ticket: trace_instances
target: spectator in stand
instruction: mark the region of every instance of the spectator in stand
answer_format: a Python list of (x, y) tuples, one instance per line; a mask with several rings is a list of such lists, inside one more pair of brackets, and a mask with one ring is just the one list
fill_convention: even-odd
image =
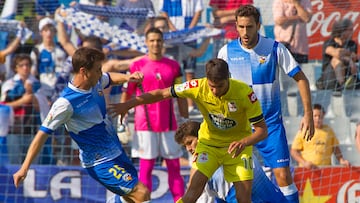
[(42, 41), (40, 44), (35, 45), (35, 46), (31, 53), (31, 58), (33, 64), (31, 70), (32, 75), (39, 78), (41, 85), (42, 89), (41, 89), (48, 98), (50, 103), (55, 100), (59, 93), (60, 92), (56, 92), (56, 85), (63, 85), (65, 79), (61, 76), (64, 74), (63, 65), (66, 59), (67, 55), (60, 45), (55, 42), (55, 33), (56, 35), (55, 21), (48, 17), (39, 20), (39, 28)]
[(214, 38), (214, 49), (215, 51), (214, 56), (218, 55), (217, 54), (217, 51), (225, 44), (230, 41), (238, 38), (239, 36), (235, 26), (234, 27), (235, 21), (235, 20), (234, 16), (235, 12), (241, 5), (252, 4), (253, 4), (253, 0), (209, 0), (209, 4), (212, 9), (212, 13), (214, 18), (214, 22), (213, 23), (216, 28), (224, 29), (225, 33), (224, 37)]
[(314, 136), (311, 141), (305, 141), (303, 138), (304, 136), (302, 132), (298, 132), (292, 144), (291, 149), (291, 154), (294, 159), (298, 162), (299, 166), (304, 167), (308, 169), (314, 169), (320, 166), (331, 165), (331, 156), (334, 152), (336, 158), (342, 166), (343, 165), (349, 167), (350, 165), (349, 161), (344, 158), (339, 147), (339, 142), (335, 135), (333, 129), (327, 125), (323, 123), (324, 117), (326, 112), (323, 107), (319, 104), (313, 104), (313, 114), (315, 130)]
[[(25, 157), (29, 144), (33, 138), (33, 134), (37, 129), (40, 118), (40, 111), (39, 102), (36, 97), (35, 94), (40, 87), (40, 82), (35, 77), (30, 74), (31, 66), (31, 59), (29, 55), (25, 54), (19, 54), (14, 57), (12, 64), (12, 69), (16, 74), (11, 78), (5, 81), (1, 90), (1, 95), (2, 103), (11, 107), (12, 107), (14, 114), (14, 122), (9, 131), (7, 138), (8, 151), (9, 155), (9, 160), (11, 164), (21, 164)], [(51, 146), (47, 146), (50, 150)], [(47, 144), (52, 145), (49, 142)]]
[(346, 89), (359, 88), (360, 86), (358, 75), (358, 68), (357, 64), (358, 60), (357, 53), (357, 43), (352, 39), (353, 35), (353, 22), (349, 19), (344, 19), (337, 21), (333, 24), (330, 39), (326, 40), (323, 46), (323, 55), (322, 70), (321, 77), (317, 81), (316, 85), (318, 89), (330, 89), (340, 91), (346, 88)]
[(122, 119), (127, 111), (136, 106), (154, 103), (159, 101), (163, 102), (171, 98), (183, 98), (190, 97), (195, 100), (204, 118), (199, 131), (199, 139), (195, 151), (195, 157), (192, 165), (191, 180), (185, 195), (177, 201), (178, 203), (187, 202), (196, 202), (202, 193), (206, 184), (213, 174), (219, 167), (223, 167), (225, 180), (233, 183), (236, 191), (236, 198), (238, 202), (251, 202), (251, 192), (253, 176), (253, 169), (250, 164), (252, 163), (252, 146), (267, 137), (267, 128), (264, 119), (259, 101), (250, 86), (238, 80), (229, 79), (230, 75), (227, 63), (224, 60), (215, 58), (207, 62), (206, 67), (206, 77), (200, 79), (196, 79), (180, 84), (176, 84), (166, 88), (153, 90), (136, 97), (124, 103), (110, 105), (109, 110), (113, 116), (120, 115)]
[(65, 124), (70, 136), (76, 141), (80, 148), (81, 152), (80, 154), (82, 165), (89, 175), (109, 190), (122, 197), (124, 202), (150, 202), (150, 193), (143, 184), (139, 182), (136, 169), (128, 158), (119, 141), (115, 131), (112, 126), (107, 113), (105, 100), (102, 91), (111, 84), (119, 84), (125, 82), (141, 82), (143, 75), (139, 72), (129, 75), (111, 72), (105, 73), (101, 72), (101, 65), (106, 56), (99, 50), (84, 47), (78, 49), (73, 55), (73, 68), (74, 75), (72, 80), (64, 90), (62, 95), (55, 101), (49, 113), (31, 143), (27, 154), (25, 160), (18, 171), (13, 174), (14, 186), (18, 187), (25, 178), (32, 163), (48, 137), (60, 125)]
[[(31, 36), (31, 32), (29, 30), (25, 30), (26, 25), (22, 22), (20, 22), (15, 38), (7, 45), (5, 49), (1, 50), (0, 51), (0, 90), (1, 88), (1, 84), (7, 79), (9, 79), (5, 76), (10, 75), (14, 75), (11, 73), (7, 73), (6, 70), (7, 69), (4, 65), (6, 61), (6, 57), (11, 54), (14, 53), (19, 46), (21, 42), (27, 40), (27, 38)], [(27, 36), (22, 36), (24, 35), (29, 35)]]
[[(198, 25), (202, 13), (204, 9), (203, 0), (166, 0), (162, 0), (162, 6), (160, 11), (160, 15), (166, 18), (169, 26), (170, 31), (174, 31), (193, 28)], [(197, 40), (188, 42), (178, 46), (178, 54), (174, 59), (182, 63), (186, 81), (189, 81), (194, 78), (195, 74), (196, 64), (196, 58), (190, 55), (181, 56), (186, 53), (191, 49), (197, 49)], [(200, 116), (200, 112), (196, 109), (194, 103), (191, 99), (187, 99), (188, 105), (188, 110), (190, 115), (196, 115)], [(191, 47), (189, 48), (185, 47)]]
[(357, 149), (360, 153), (360, 124), (359, 122), (356, 126), (355, 139), (355, 144), (357, 148)]
[(290, 170), (290, 157), (286, 135), (282, 119), (279, 78), (278, 75), (280, 71), (284, 71), (290, 77), (296, 81), (303, 104), (304, 114), (300, 124), (302, 130), (305, 134), (304, 139), (309, 140), (313, 137), (314, 129), (311, 102), (311, 97), (308, 80), (303, 72), (288, 50), (280, 43), (270, 38), (263, 37), (259, 33), (260, 25), (260, 13), (258, 9), (252, 5), (244, 5), (239, 7), (235, 14), (236, 26), (240, 36), (238, 40), (233, 40), (220, 49), (218, 56), (228, 62), (231, 75), (232, 78), (243, 81), (252, 87), (260, 100), (266, 123), (268, 128), (269, 136), (264, 140), (259, 142), (255, 145), (263, 158), (265, 166), (270, 167), (275, 176), (277, 184), (284, 195), (289, 202), (299, 202), (298, 190), (292, 178)]
[(308, 63), (309, 46), (306, 28), (306, 24), (311, 20), (312, 14), (311, 8), (311, 4), (310, 0), (274, 0), (272, 10), (274, 21), (274, 32), (275, 40), (284, 44), (289, 50), (292, 54), (295, 59), (298, 63)]
[[(136, 107), (134, 119), (135, 121), (135, 129), (138, 139), (139, 150), (140, 166), (139, 177), (140, 181), (144, 183), (151, 192), (152, 190), (152, 172), (157, 158), (160, 156), (165, 160), (168, 171), (168, 182), (174, 201), (178, 200), (184, 193), (184, 181), (180, 173), (180, 157), (184, 154), (180, 145), (176, 143), (173, 137), (177, 128), (177, 121), (175, 117), (174, 110), (173, 99), (160, 102)], [(148, 54), (144, 56), (130, 65), (130, 73), (141, 71), (144, 75), (144, 79), (141, 86), (134, 84), (129, 84), (126, 92), (123, 93), (122, 101), (127, 101), (135, 92), (136, 95), (156, 89), (169, 87), (175, 83), (181, 82), (181, 72), (179, 64), (174, 60), (167, 58), (163, 56), (163, 34), (158, 28), (150, 28), (145, 35), (145, 42), (148, 48)], [(179, 112), (182, 117), (188, 118), (187, 104), (185, 99), (178, 99)]]
[[(144, 8), (149, 10), (148, 17), (156, 15), (155, 14), (154, 7), (152, 1), (150, 0), (118, 0), (116, 1), (116, 5), (117, 7), (126, 8)], [(124, 18), (123, 20), (122, 18), (122, 24), (120, 25), (119, 26), (125, 29), (136, 32), (139, 34), (144, 34), (144, 27), (147, 22), (147, 19), (128, 18)]]

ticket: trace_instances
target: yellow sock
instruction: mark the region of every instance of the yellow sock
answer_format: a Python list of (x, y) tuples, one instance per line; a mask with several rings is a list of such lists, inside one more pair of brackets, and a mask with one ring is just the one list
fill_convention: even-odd
[(178, 203), (183, 203), (182, 198), (180, 198), (175, 202)]

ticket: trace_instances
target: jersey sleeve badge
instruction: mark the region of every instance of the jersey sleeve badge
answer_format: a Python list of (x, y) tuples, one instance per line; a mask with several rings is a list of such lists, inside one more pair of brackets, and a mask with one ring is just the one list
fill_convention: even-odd
[(256, 94), (253, 92), (251, 92), (248, 96), (248, 97), (251, 102), (251, 103), (255, 103), (257, 100)]

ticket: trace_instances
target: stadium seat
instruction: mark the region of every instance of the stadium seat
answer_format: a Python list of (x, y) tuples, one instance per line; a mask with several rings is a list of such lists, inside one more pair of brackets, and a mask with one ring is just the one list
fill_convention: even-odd
[(341, 145), (342, 144), (351, 144), (352, 142), (352, 141), (350, 133), (350, 118), (346, 117), (335, 117), (331, 118), (325, 118), (324, 123), (325, 124), (329, 125), (333, 130)]
[(350, 165), (356, 166), (360, 166), (360, 159), (359, 152), (357, 150), (355, 145), (353, 144), (340, 144), (339, 146), (343, 156), (346, 159), (352, 164)]
[(314, 90), (316, 91), (311, 91), (312, 100), (312, 104), (316, 104), (314, 103), (320, 104), (322, 105), (326, 112), (325, 117), (333, 117), (333, 112), (331, 106), (330, 108), (331, 100), (332, 90)]
[(285, 116), (287, 117), (283, 117), (283, 123), (286, 131), (287, 141), (288, 139), (288, 144), (291, 145), (294, 139), (300, 128), (300, 124), (302, 117), (296, 116)]
[[(349, 90), (343, 92), (343, 108), (345, 108), (346, 115), (352, 118), (360, 118), (360, 90)], [(334, 106), (334, 107), (338, 108), (335, 106)]]
[(304, 73), (308, 79), (310, 87), (310, 91), (311, 90), (313, 91), (317, 89), (315, 84), (316, 84), (317, 77), (316, 72), (317, 74), (317, 69), (321, 69), (321, 65), (317, 62), (311, 62), (307, 63), (301, 64), (301, 68)]

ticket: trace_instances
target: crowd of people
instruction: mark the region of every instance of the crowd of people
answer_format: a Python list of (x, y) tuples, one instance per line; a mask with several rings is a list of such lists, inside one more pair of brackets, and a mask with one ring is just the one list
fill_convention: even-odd
[[(331, 164), (330, 154), (334, 153), (340, 164), (348, 167), (352, 164), (342, 156), (336, 136), (330, 127), (322, 123), (326, 113), (321, 104), (312, 104), (309, 80), (301, 69), (301, 65), (308, 62), (309, 50), (306, 27), (312, 16), (310, 0), (273, 0), (275, 40), (260, 34), (261, 13), (252, 0), (235, 1), (211, 0), (207, 6), (202, 0), (180, 1), (161, 1), (160, 10), (156, 12), (151, 0), (97, 0), (76, 2), (62, 1), (55, 4), (37, 1), (36, 10), (37, 28), (33, 30), (32, 47), (30, 51), (20, 49), (23, 32), (14, 36), (11, 42), (0, 51), (0, 63), (6, 65), (5, 59), (11, 59), (9, 72), (0, 71), (1, 90), (0, 121), (9, 126), (0, 128), (1, 144), (0, 164), (20, 164), (20, 168), (13, 176), (16, 188), (24, 180), (31, 164), (81, 165), (96, 180), (118, 196), (119, 201), (140, 202), (149, 202), (153, 185), (151, 173), (159, 157), (169, 170), (168, 183), (174, 202), (194, 202), (199, 198), (231, 202), (276, 202), (280, 199), (289, 202), (299, 202), (299, 194), (290, 171), (291, 156), (301, 166), (309, 169)], [(336, 91), (359, 88), (357, 45), (352, 39), (353, 22), (347, 18), (333, 23), (331, 37), (323, 45), (323, 63), (322, 74), (316, 85), (318, 89), (330, 89)], [(143, 18), (124, 18), (95, 15), (97, 22), (108, 23), (137, 36), (143, 36), (146, 53), (132, 47), (121, 48), (107, 39), (87, 33), (66, 23), (67, 10), (63, 6), (75, 8), (80, 3), (104, 7), (145, 9), (149, 13)], [(296, 82), (304, 111), (299, 130), (290, 150), (288, 144), (282, 118), (279, 71), (284, 73)], [(214, 20), (213, 25), (206, 25), (225, 30), (222, 35), (173, 44), (166, 41), (165, 34), (194, 28), (199, 25), (202, 12), (208, 5), (212, 8)], [(195, 78), (196, 59), (204, 54), (212, 39), (214, 47), (213, 58), (205, 63), (205, 76)], [(119, 126), (125, 124), (134, 110), (134, 128), (131, 135), (131, 152), (124, 147), (129, 144), (118, 137)], [(191, 177), (187, 187), (180, 173), (180, 167), (185, 155), (183, 145), (192, 156)], [(204, 197), (209, 184), (226, 183), (216, 197)], [(275, 179), (274, 184), (266, 177), (257, 158), (266, 167), (270, 167)], [(360, 153), (360, 124), (356, 130), (355, 140)], [(189, 118), (201, 119), (203, 123), (189, 122)], [(255, 157), (253, 148), (257, 149), (261, 157)], [(257, 185), (262, 185), (266, 190), (260, 191)], [(22, 24), (21, 32), (27, 26)]]

